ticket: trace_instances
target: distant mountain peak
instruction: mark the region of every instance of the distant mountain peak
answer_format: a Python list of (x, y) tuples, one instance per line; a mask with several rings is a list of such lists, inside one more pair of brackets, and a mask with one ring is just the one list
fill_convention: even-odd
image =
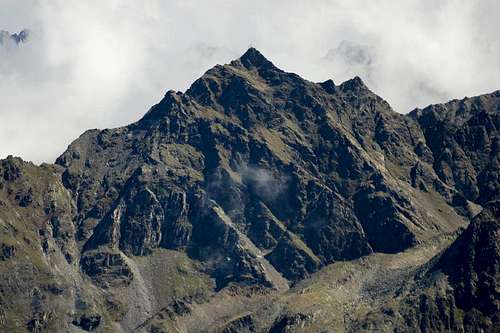
[(19, 45), (28, 41), (31, 33), (28, 29), (24, 29), (17, 33), (12, 33), (12, 35), (9, 31), (1, 30), (0, 31), (0, 45), (9, 42), (7, 41), (11, 41), (18, 45)]
[(343, 90), (352, 90), (356, 91), (362, 89), (369, 89), (363, 81), (359, 76), (355, 76), (355, 77), (344, 82), (340, 85), (340, 88)]
[(271, 61), (270, 61), (259, 51), (255, 48), (254, 47), (250, 47), (239, 59), (242, 65), (248, 69), (253, 67), (258, 68), (265, 67), (274, 66)]

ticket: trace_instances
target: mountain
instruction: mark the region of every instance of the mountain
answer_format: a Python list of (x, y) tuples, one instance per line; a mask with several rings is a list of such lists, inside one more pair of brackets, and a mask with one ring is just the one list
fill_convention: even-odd
[(330, 80), (317, 84), (277, 68), (253, 47), (237, 60), (209, 70), (184, 93), (170, 91), (137, 122), (121, 128), (86, 131), (51, 165), (36, 166), (11, 156), (0, 163), (0, 328), (9, 332), (344, 332), (371, 331), (426, 332), (449, 331), (494, 331), (500, 329), (499, 159), (500, 91), (412, 111), (407, 115), (398, 114), (357, 77), (338, 85)]
[(28, 41), (31, 33), (28, 29), (24, 29), (17, 33), (12, 33), (12, 35), (9, 31), (1, 30), (0, 31), (0, 45), (3, 45), (9, 43), (14, 43), (15, 45), (19, 45)]

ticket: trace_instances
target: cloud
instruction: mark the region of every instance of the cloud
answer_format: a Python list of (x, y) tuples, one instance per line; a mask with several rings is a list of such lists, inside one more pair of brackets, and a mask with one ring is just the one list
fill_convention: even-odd
[(500, 9), (500, 3), (494, 0), (474, 1), (457, 0), (429, 1), (413, 0), (378, 2), (364, 0), (352, 1), (259, 0), (251, 2), (216, 0), (208, 2), (189, 0), (147, 0), (138, 2), (130, 0), (46, 0), (3, 0), (0, 14), (1, 30), (18, 32), (26, 28), (32, 31), (29, 41), (18, 47), (0, 48), (0, 158), (13, 154), (35, 162), (52, 161), (85, 129), (120, 126), (136, 120), (169, 89), (184, 90), (205, 71), (217, 63), (226, 63), (240, 55), (251, 45), (256, 47), (278, 66), (313, 81), (323, 81), (330, 78), (339, 83), (355, 75), (361, 76), (374, 91), (389, 101), (396, 111), (407, 112), (415, 107), (495, 90), (500, 87), (500, 41), (497, 36), (500, 26), (496, 16)]
[(273, 201), (279, 198), (283, 193), (288, 185), (288, 178), (281, 179), (274, 176), (272, 172), (266, 169), (248, 165), (244, 165), (239, 168), (239, 172), (242, 177), (242, 181), (248, 186), (252, 187), (255, 194), (264, 200)]
[(374, 73), (375, 65), (377, 61), (377, 56), (375, 47), (369, 45), (365, 45), (349, 40), (342, 40), (335, 49), (329, 49), (323, 61), (331, 66), (338, 68), (341, 75), (348, 77), (357, 75), (362, 77), (368, 82), (373, 83), (375, 78), (373, 77)]
[(205, 210), (215, 203), (223, 208), (228, 216), (233, 220), (238, 221), (244, 212), (246, 199), (245, 191), (241, 191), (242, 185), (248, 188), (257, 197), (267, 203), (280, 201), (280, 199), (285, 193), (289, 185), (290, 176), (281, 174), (274, 174), (271, 170), (254, 165), (242, 164), (236, 166), (234, 172), (240, 176), (241, 182), (237, 181), (224, 169), (218, 168), (208, 177), (204, 187), (205, 194), (202, 207), (204, 213), (209, 212)]
[(326, 58), (326, 60), (333, 60), (331, 61), (339, 60), (343, 61), (346, 66), (347, 70), (348, 66), (357, 65), (365, 67), (368, 67), (372, 65), (374, 60), (374, 48), (367, 45), (363, 45), (350, 41), (342, 40), (336, 48), (328, 51)]

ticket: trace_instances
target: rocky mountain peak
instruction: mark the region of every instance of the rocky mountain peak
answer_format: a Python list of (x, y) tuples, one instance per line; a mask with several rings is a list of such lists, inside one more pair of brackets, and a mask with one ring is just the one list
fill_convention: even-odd
[[(279, 69), (253, 47), (237, 60), (211, 68), (184, 93), (170, 91), (136, 123), (119, 128), (87, 131), (74, 141), (53, 165), (36, 166), (11, 157), (0, 163), (0, 331), (64, 332), (79, 330), (102, 332), (313, 332), (341, 327), (346, 331), (388, 330), (395, 331), (477, 331), (500, 324), (498, 314), (498, 214), (500, 142), (498, 132), (500, 95), (493, 94), (427, 108), (410, 116), (395, 113), (383, 99), (370, 91), (358, 76), (337, 86), (332, 80), (315, 83)], [(480, 325), (461, 315), (462, 311), (482, 320)], [(420, 283), (424, 275), (433, 283)]]
[(257, 68), (257, 69), (265, 67), (269, 68), (270, 67), (274, 67), (274, 65), (259, 51), (255, 48), (251, 47), (238, 59), (244, 67), (248, 69)]
[(346, 81), (341, 84), (340, 84), (339, 88), (344, 91), (352, 91), (358, 93), (364, 91), (370, 91), (369, 89), (364, 82), (359, 76), (355, 76), (355, 77)]
[(320, 83), (320, 84), (325, 90), (327, 92), (331, 94), (334, 94), (336, 89), (336, 86), (333, 80), (329, 79), (325, 81)]
[(9, 31), (1, 30), (0, 31), (0, 45), (5, 44), (10, 41), (18, 45), (19, 45), (28, 41), (31, 34), (30, 30), (26, 29), (22, 29), (19, 33), (10, 33)]

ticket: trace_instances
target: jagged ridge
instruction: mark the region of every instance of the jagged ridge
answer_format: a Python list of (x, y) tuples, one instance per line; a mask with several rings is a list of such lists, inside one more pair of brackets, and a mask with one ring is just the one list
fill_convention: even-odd
[[(301, 280), (318, 281), (330, 268), (369, 255), (376, 252), (406, 256), (404, 250), (429, 247), (433, 254), (443, 245), (498, 195), (498, 122), (499, 92), (465, 101), (413, 111), (409, 116), (396, 114), (384, 100), (372, 93), (358, 77), (336, 86), (331, 80), (316, 84), (279, 69), (252, 47), (241, 58), (209, 70), (184, 93), (170, 91), (137, 122), (123, 128), (87, 131), (70, 146), (42, 178), (27, 176), (34, 167), (9, 159), (3, 163), (5, 202), (3, 229), (7, 240), (0, 244), (2, 262), (15, 263), (21, 239), (16, 231), (18, 209), (32, 221), (31, 211), (45, 217), (56, 206), (65, 219), (49, 216), (50, 224), (28, 226), (31, 242), (41, 241), (43, 251), (25, 254), (53, 275), (67, 299), (37, 297), (36, 306), (29, 309), (27, 328), (62, 330), (75, 326), (88, 330), (143, 330), (163, 327), (167, 330), (198, 331), (190, 324), (203, 319), (215, 330), (230, 313), (242, 315), (226, 326), (257, 331), (278, 331), (322, 322), (299, 311), (295, 316), (279, 310), (259, 311), (262, 304), (278, 304), (288, 298), (279, 296), (289, 285), (296, 288), (288, 294), (294, 296)], [(34, 197), (47, 191), (40, 185), (43, 179), (70, 199), (34, 202)], [(16, 306), (27, 308), (2, 297), (0, 304), (7, 304), (3, 317), (12, 318)], [(392, 320), (393, 327), (403, 327), (417, 318), (401, 305), (397, 311), (408, 318), (406, 324)], [(228, 299), (240, 305), (218, 313), (213, 310)], [(342, 325), (378, 325), (382, 322), (351, 320)], [(153, 271), (167, 269), (170, 281), (163, 282)], [(376, 302), (386, 302), (375, 286)], [(491, 313), (481, 308), (486, 319), (491, 321)], [(37, 286), (37, 294), (45, 295), (44, 287)], [(64, 270), (52, 271), (53, 262)], [(8, 328), (20, 327), (9, 319)], [(130, 307), (126, 299), (135, 301), (137, 307)], [(31, 287), (23, 286), (24, 292), (32, 294)], [(406, 280), (397, 273), (396, 281)], [(420, 324), (411, 327), (425, 331)], [(60, 319), (63, 313), (72, 320)]]

